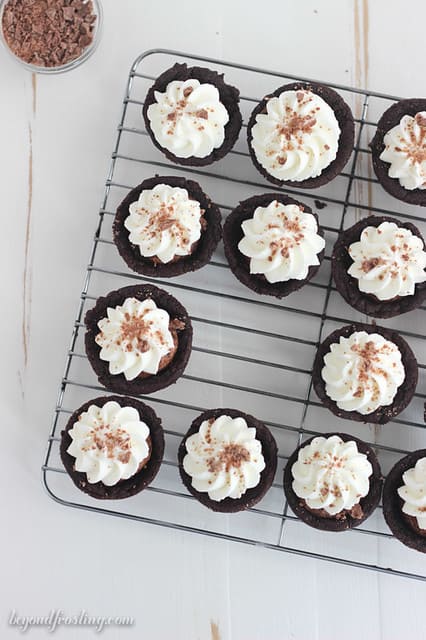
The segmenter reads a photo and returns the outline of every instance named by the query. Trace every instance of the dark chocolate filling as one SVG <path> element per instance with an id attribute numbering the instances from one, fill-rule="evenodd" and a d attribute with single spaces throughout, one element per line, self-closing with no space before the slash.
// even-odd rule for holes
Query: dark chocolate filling
<path id="1" fill-rule="evenodd" d="M 122 258 L 133 271 L 152 277 L 172 277 L 196 270 L 208 263 L 222 235 L 220 210 L 208 197 L 197 182 L 180 177 L 164 176 L 157 176 L 147 179 L 130 191 L 118 207 L 113 225 L 113 233 L 114 241 Z M 142 256 L 138 246 L 129 241 L 129 232 L 123 224 L 129 215 L 129 205 L 138 200 L 142 190 L 152 189 L 158 184 L 162 183 L 187 190 L 190 198 L 199 202 L 204 213 L 202 218 L 205 222 L 205 228 L 202 229 L 200 238 L 190 255 L 184 256 L 178 256 L 176 260 L 168 263 L 163 263 Z"/>
<path id="2" fill-rule="evenodd" d="M 141 491 L 153 481 L 158 472 L 163 458 L 164 448 L 164 436 L 161 421 L 152 409 L 142 402 L 134 398 L 119 396 L 104 396 L 89 400 L 76 410 L 69 419 L 65 428 L 61 433 L 60 454 L 63 463 L 74 484 L 82 491 L 97 499 L 120 499 L 129 497 Z M 66 452 L 72 441 L 69 431 L 77 421 L 79 416 L 88 409 L 90 405 L 94 404 L 100 407 L 110 401 L 115 401 L 122 406 L 131 406 L 139 412 L 140 420 L 146 423 L 150 430 L 151 448 L 150 458 L 141 470 L 127 480 L 122 480 L 112 486 L 107 486 L 101 482 L 93 483 L 88 482 L 86 473 L 76 471 L 74 467 L 75 458 Z"/>
<path id="3" fill-rule="evenodd" d="M 87 330 L 85 336 L 85 345 L 88 358 L 98 378 L 99 382 L 109 390 L 118 393 L 138 395 L 152 393 L 173 383 L 181 376 L 187 364 L 190 355 L 192 343 L 192 325 L 186 310 L 178 300 L 162 289 L 146 284 L 125 287 L 109 293 L 104 297 L 98 298 L 94 307 L 86 313 L 85 322 Z M 148 377 L 138 377 L 133 380 L 126 380 L 124 374 L 113 375 L 109 373 L 109 363 L 99 358 L 101 347 L 95 343 L 95 337 L 99 333 L 98 322 L 107 316 L 107 308 L 122 305 L 127 297 L 134 297 L 141 301 L 151 297 L 159 307 L 167 311 L 171 321 L 176 320 L 183 322 L 182 329 L 177 328 L 178 340 L 178 347 L 176 353 L 168 366 L 157 373 Z"/>
<path id="4" fill-rule="evenodd" d="M 252 217 L 256 208 L 260 206 L 267 207 L 274 199 L 285 205 L 294 204 L 303 207 L 304 212 L 312 214 L 318 223 L 318 217 L 308 206 L 293 199 L 282 193 L 271 193 L 254 196 L 240 203 L 227 218 L 224 227 L 224 243 L 225 253 L 231 269 L 234 274 L 241 283 L 257 293 L 274 296 L 278 298 L 282 298 L 299 289 L 318 273 L 319 265 L 309 267 L 308 276 L 302 280 L 294 279 L 282 282 L 274 283 L 269 283 L 263 274 L 250 274 L 250 260 L 239 251 L 238 244 L 243 237 L 242 222 Z M 324 250 L 317 255 L 321 264 L 324 254 Z M 318 225 L 318 234 L 323 236 L 323 232 Z"/>
<path id="5" fill-rule="evenodd" d="M 319 398 L 325 406 L 337 416 L 346 419 L 368 423 L 385 424 L 402 412 L 409 404 L 414 394 L 418 378 L 418 371 L 417 362 L 413 352 L 407 343 L 396 331 L 375 325 L 368 325 L 360 323 L 355 323 L 343 327 L 333 332 L 320 344 L 314 361 L 312 378 L 314 388 Z M 331 344 L 338 343 L 341 337 L 348 337 L 353 333 L 359 331 L 365 331 L 370 334 L 378 333 L 396 345 L 401 353 L 402 361 L 405 371 L 405 379 L 398 389 L 392 404 L 380 407 L 368 415 L 363 415 L 355 411 L 345 411 L 339 408 L 336 403 L 326 394 L 324 381 L 321 374 L 324 363 L 324 357 L 330 350 Z"/>
<path id="6" fill-rule="evenodd" d="M 334 246 L 332 256 L 332 272 L 337 289 L 347 303 L 362 313 L 375 317 L 387 318 L 402 314 L 419 307 L 426 298 L 426 282 L 416 285 L 414 295 L 399 297 L 386 301 L 381 301 L 375 296 L 364 293 L 359 290 L 357 279 L 349 275 L 347 271 L 353 263 L 348 251 L 349 246 L 353 243 L 359 241 L 362 231 L 369 226 L 377 227 L 383 222 L 392 222 L 403 228 L 407 229 L 420 238 L 425 246 L 423 238 L 418 228 L 410 222 L 402 222 L 391 217 L 369 216 L 342 232 L 339 236 Z"/>
<path id="7" fill-rule="evenodd" d="M 368 518 L 377 506 L 381 497 L 382 479 L 380 467 L 374 451 L 363 441 L 348 434 L 340 433 L 326 433 L 313 436 L 301 444 L 293 453 L 289 459 L 284 471 L 284 491 L 290 507 L 298 518 L 310 526 L 322 530 L 339 532 L 358 526 Z M 356 442 L 358 451 L 366 455 L 373 468 L 373 473 L 370 477 L 370 488 L 368 494 L 359 501 L 360 509 L 344 510 L 334 516 L 320 514 L 318 510 L 309 509 L 306 505 L 305 501 L 297 496 L 292 487 L 293 480 L 292 467 L 298 458 L 299 451 L 306 446 L 318 435 L 327 438 L 333 435 L 337 435 L 345 442 L 352 441 Z"/>
<path id="8" fill-rule="evenodd" d="M 370 144 L 372 151 L 372 161 L 374 170 L 379 181 L 384 189 L 390 194 L 396 198 L 406 203 L 423 206 L 426 206 L 426 190 L 417 189 L 411 190 L 405 189 L 396 178 L 390 178 L 388 174 L 390 164 L 380 159 L 381 154 L 385 148 L 384 137 L 388 131 L 400 123 L 401 118 L 405 115 L 409 115 L 413 117 L 420 111 L 426 111 L 426 99 L 413 99 L 405 99 L 395 103 L 384 112 L 378 123 L 376 132 Z"/>
<path id="9" fill-rule="evenodd" d="M 299 82 L 295 82 L 280 87 L 272 93 L 267 95 L 254 109 L 248 122 L 247 135 L 249 150 L 253 163 L 257 169 L 268 181 L 279 186 L 286 185 L 301 188 L 317 188 L 329 182 L 339 174 L 346 164 L 352 152 L 354 144 L 354 122 L 352 113 L 350 108 L 339 94 L 329 87 L 317 84 Z M 338 143 L 338 149 L 336 157 L 327 167 L 323 169 L 319 176 L 301 181 L 282 181 L 271 175 L 258 161 L 252 145 L 252 129 L 256 121 L 256 117 L 259 113 L 266 112 L 266 104 L 270 98 L 279 96 L 282 92 L 292 90 L 308 90 L 320 96 L 333 110 L 341 131 Z"/>
<path id="10" fill-rule="evenodd" d="M 201 503 L 212 510 L 218 512 L 232 513 L 248 509 L 260 501 L 269 489 L 274 479 L 277 465 L 277 446 L 275 440 L 270 431 L 262 422 L 250 415 L 234 409 L 225 408 L 205 411 L 194 420 L 179 447 L 178 453 L 179 471 L 183 483 L 190 493 Z M 215 419 L 222 415 L 227 415 L 233 418 L 241 417 L 245 419 L 249 427 L 254 427 L 256 431 L 256 438 L 262 443 L 262 452 L 265 462 L 265 468 L 260 475 L 260 480 L 257 486 L 249 489 L 239 499 L 227 498 L 220 501 L 212 500 L 206 492 L 198 492 L 192 485 L 192 478 L 184 471 L 183 460 L 187 452 L 185 444 L 188 437 L 199 431 L 202 422 L 211 418 Z"/>
<path id="11" fill-rule="evenodd" d="M 426 456 L 426 448 L 412 452 L 397 462 L 391 470 L 388 475 L 385 482 L 383 492 L 383 510 L 385 519 L 394 536 L 398 539 L 405 545 L 422 553 L 426 553 L 426 538 L 425 533 L 420 533 L 415 524 L 408 521 L 408 516 L 402 512 L 403 501 L 398 495 L 397 490 L 404 485 L 402 477 L 407 470 L 413 468 L 418 460 Z"/>
<path id="12" fill-rule="evenodd" d="M 175 65 L 161 74 L 147 92 L 142 112 L 146 127 L 153 143 L 168 159 L 180 165 L 193 166 L 203 166 L 208 165 L 224 157 L 232 148 L 237 140 L 242 124 L 242 117 L 239 108 L 239 91 L 234 87 L 225 83 L 223 79 L 223 75 L 209 69 L 200 67 L 189 67 L 185 64 L 176 63 Z M 228 112 L 229 120 L 224 128 L 225 132 L 224 141 L 220 147 L 216 148 L 207 156 L 203 158 L 192 157 L 184 158 L 176 156 L 157 141 L 151 127 L 147 114 L 149 106 L 155 102 L 155 91 L 164 93 L 169 83 L 173 81 L 185 81 L 189 79 L 196 79 L 201 83 L 208 83 L 213 85 L 218 89 L 221 102 Z"/>

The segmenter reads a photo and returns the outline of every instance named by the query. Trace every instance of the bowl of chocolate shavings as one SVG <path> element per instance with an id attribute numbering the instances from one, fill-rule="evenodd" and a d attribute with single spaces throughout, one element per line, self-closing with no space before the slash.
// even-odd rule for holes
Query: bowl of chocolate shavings
<path id="1" fill-rule="evenodd" d="M 100 38 L 102 22 L 102 9 L 98 0 L 1 0 L 0 7 L 1 38 L 6 48 L 16 60 L 31 71 L 38 73 L 59 73 L 74 69 L 90 57 L 95 50 Z"/>

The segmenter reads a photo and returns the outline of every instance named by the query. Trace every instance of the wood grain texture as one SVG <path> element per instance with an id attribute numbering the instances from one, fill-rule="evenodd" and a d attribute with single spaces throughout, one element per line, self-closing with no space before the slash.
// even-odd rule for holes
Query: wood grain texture
<path id="1" fill-rule="evenodd" d="M 360 88 L 369 88 L 370 41 L 369 36 L 369 0 L 354 0 L 354 86 Z M 366 198 L 369 207 L 373 206 L 371 181 L 359 181 L 354 185 L 354 189 L 357 201 L 363 202 Z M 370 179 L 372 178 L 372 169 L 369 155 L 360 152 L 357 163 L 360 171 Z M 363 109 L 364 97 L 360 95 L 355 99 L 355 116 L 360 119 Z M 369 140 L 364 130 L 361 140 L 360 147 L 367 147 Z M 357 215 L 357 219 L 366 214 L 365 211 L 358 210 Z"/>
<path id="2" fill-rule="evenodd" d="M 217 623 L 213 621 L 210 621 L 211 639 L 212 640 L 221 640 L 221 637 L 219 627 Z"/>
<path id="3" fill-rule="evenodd" d="M 32 137 L 32 127 L 30 122 L 28 125 L 28 185 L 27 208 L 24 247 L 23 293 L 22 336 L 22 340 L 24 359 L 24 367 L 26 367 L 28 359 L 28 345 L 30 325 L 30 320 L 29 316 L 31 300 L 30 284 L 31 274 L 31 270 L 29 266 L 29 251 L 33 192 L 33 160 Z"/>
<path id="4" fill-rule="evenodd" d="M 32 106 L 28 120 L 28 173 L 27 200 L 26 219 L 24 243 L 24 263 L 23 276 L 22 299 L 22 343 L 24 366 L 24 370 L 28 362 L 28 346 L 30 334 L 30 319 L 32 296 L 31 286 L 32 280 L 32 267 L 30 263 L 30 242 L 32 219 L 33 193 L 33 127 L 36 116 L 36 103 L 37 77 L 35 73 L 31 73 L 31 104 Z"/>

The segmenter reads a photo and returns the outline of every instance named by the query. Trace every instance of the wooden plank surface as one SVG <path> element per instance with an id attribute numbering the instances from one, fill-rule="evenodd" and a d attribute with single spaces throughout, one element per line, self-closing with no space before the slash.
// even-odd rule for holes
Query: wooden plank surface
<path id="1" fill-rule="evenodd" d="M 426 638 L 422 616 L 426 592 L 425 585 L 291 556 L 61 508 L 46 497 L 41 488 L 39 470 L 91 242 L 118 119 L 125 80 L 131 63 L 141 51 L 160 46 L 226 59 L 405 96 L 424 95 L 423 77 L 425 4 L 419 0 L 403 3 L 396 1 L 276 0 L 251 8 L 247 2 L 153 2 L 134 0 L 104 0 L 104 30 L 98 52 L 78 70 L 57 77 L 31 76 L 0 50 L 0 65 L 3 91 L 0 103 L 2 224 L 1 249 L 3 305 L 0 317 L 3 354 L 1 361 L 3 516 L 2 538 L 1 638 L 16 637 L 17 629 L 6 625 L 11 611 L 26 615 L 47 615 L 52 608 L 73 615 L 84 609 L 92 615 L 133 615 L 134 628 L 105 630 L 105 638 L 146 638 L 150 640 L 190 640 L 373 639 Z M 92 629 L 58 629 L 58 637 L 93 637 Z M 33 630 L 34 637 L 44 637 L 46 632 Z"/>

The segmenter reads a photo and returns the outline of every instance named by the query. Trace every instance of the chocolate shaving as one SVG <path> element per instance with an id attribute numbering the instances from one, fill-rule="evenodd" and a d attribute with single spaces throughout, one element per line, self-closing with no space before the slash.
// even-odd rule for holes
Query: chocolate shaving
<path id="1" fill-rule="evenodd" d="M 364 513 L 362 508 L 360 504 L 357 504 L 350 510 L 350 514 L 352 518 L 360 520 L 364 517 Z"/>
<path id="2" fill-rule="evenodd" d="M 201 109 L 195 112 L 196 117 L 203 119 L 208 119 L 208 113 L 206 109 Z"/>
<path id="3" fill-rule="evenodd" d="M 96 18 L 91 0 L 8 0 L 4 8 L 2 19 L 2 28 L 5 41 L 13 53 L 25 62 L 42 67 L 55 67 L 63 65 L 81 56 L 84 51 L 93 41 Z"/>
<path id="4" fill-rule="evenodd" d="M 316 208 L 320 210 L 326 207 L 328 205 L 324 202 L 316 199 L 314 201 Z"/>
<path id="5" fill-rule="evenodd" d="M 375 257 L 375 258 L 364 259 L 361 265 L 361 270 L 366 273 L 370 272 L 373 269 L 382 264 L 383 264 L 383 261 L 379 258 Z"/>
<path id="6" fill-rule="evenodd" d="M 177 318 L 174 318 L 169 324 L 169 326 L 170 330 L 181 331 L 185 329 L 185 323 Z"/>
<path id="7" fill-rule="evenodd" d="M 417 113 L 415 117 L 415 119 L 417 123 L 420 127 L 426 127 L 426 117 L 421 113 Z"/>

